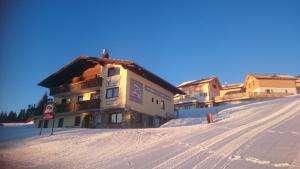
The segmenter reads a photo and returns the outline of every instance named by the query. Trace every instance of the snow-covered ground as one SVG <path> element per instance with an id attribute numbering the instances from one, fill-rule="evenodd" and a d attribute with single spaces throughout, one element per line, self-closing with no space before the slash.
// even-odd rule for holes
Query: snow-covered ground
<path id="1" fill-rule="evenodd" d="M 300 95 L 297 96 L 251 104 L 224 110 L 219 113 L 227 118 L 212 124 L 198 124 L 199 119 L 177 119 L 165 124 L 163 128 L 143 129 L 55 129 L 54 136 L 49 136 L 50 130 L 45 131 L 42 136 L 38 136 L 39 130 L 30 126 L 0 127 L 0 158 L 1 168 L 69 168 L 159 168 L 163 169 L 170 168 L 199 168 L 203 169 L 218 168 L 234 169 L 271 168 L 300 168 Z"/>

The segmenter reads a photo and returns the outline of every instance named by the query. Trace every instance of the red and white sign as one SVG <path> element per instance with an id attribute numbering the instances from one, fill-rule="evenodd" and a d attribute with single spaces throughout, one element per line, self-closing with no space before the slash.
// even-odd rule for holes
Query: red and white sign
<path id="1" fill-rule="evenodd" d="M 54 105 L 52 104 L 47 104 L 47 105 L 44 111 L 43 118 L 45 120 L 49 120 L 54 118 Z"/>

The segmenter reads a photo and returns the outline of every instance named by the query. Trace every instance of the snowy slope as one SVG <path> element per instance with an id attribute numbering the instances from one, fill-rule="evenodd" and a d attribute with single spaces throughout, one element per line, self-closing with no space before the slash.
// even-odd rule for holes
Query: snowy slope
<path id="1" fill-rule="evenodd" d="M 39 130 L 34 128 L 18 127 L 1 127 L 0 130 L 1 137 L 0 142 L 0 161 L 2 168 L 100 168 L 159 168 L 163 169 L 170 168 L 232 168 L 238 169 L 243 168 L 300 168 L 300 129 L 299 125 L 300 117 L 300 96 L 296 96 L 269 101 L 238 107 L 223 111 L 222 113 L 230 114 L 230 117 L 212 124 L 197 124 L 190 126 L 182 126 L 183 123 L 178 120 L 177 127 L 172 127 L 147 129 L 62 129 L 55 131 L 55 135 L 48 137 L 49 131 L 42 136 L 38 136 Z"/>

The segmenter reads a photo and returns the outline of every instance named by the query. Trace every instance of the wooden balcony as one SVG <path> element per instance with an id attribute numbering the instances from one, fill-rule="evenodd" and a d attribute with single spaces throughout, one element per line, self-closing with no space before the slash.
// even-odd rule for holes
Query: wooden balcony
<path id="1" fill-rule="evenodd" d="M 282 97 L 286 96 L 293 95 L 292 93 L 274 93 L 256 92 L 250 92 L 248 93 L 244 92 L 242 93 L 238 93 L 221 96 L 217 96 L 215 99 L 215 103 L 216 102 L 233 101 L 238 100 L 252 99 L 269 98 L 273 98 Z"/>
<path id="2" fill-rule="evenodd" d="M 77 110 L 85 110 L 92 109 L 96 109 L 100 108 L 100 99 L 95 99 L 91 100 L 78 102 L 76 108 L 77 106 Z"/>
<path id="3" fill-rule="evenodd" d="M 100 107 L 100 99 L 95 99 L 91 100 L 83 101 L 76 103 L 71 103 L 57 104 L 56 107 L 55 112 L 58 113 L 75 112 L 87 110 L 94 109 L 99 109 Z"/>
<path id="4" fill-rule="evenodd" d="M 76 83 L 66 85 L 62 85 L 58 87 L 52 88 L 50 90 L 50 95 L 55 95 L 61 93 L 76 91 L 80 91 L 81 90 L 95 87 L 99 87 L 102 86 L 102 78 L 100 77 L 90 80 L 86 81 L 84 81 Z"/>
<path id="5" fill-rule="evenodd" d="M 56 105 L 56 107 L 55 112 L 58 113 L 71 112 L 75 112 L 75 104 L 67 103 L 63 103 L 65 104 L 60 104 Z"/>

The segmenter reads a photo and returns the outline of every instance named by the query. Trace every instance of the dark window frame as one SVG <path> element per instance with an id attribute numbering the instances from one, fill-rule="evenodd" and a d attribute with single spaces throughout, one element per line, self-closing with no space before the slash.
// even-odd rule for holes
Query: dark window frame
<path id="1" fill-rule="evenodd" d="M 64 119 L 65 118 L 59 118 L 58 124 L 58 128 L 62 128 L 63 127 Z"/>
<path id="2" fill-rule="evenodd" d="M 119 97 L 119 87 L 113 87 L 115 88 L 110 88 L 106 89 L 106 99 L 109 99 Z M 111 96 L 108 95 L 109 91 L 113 92 L 112 93 Z"/>
<path id="3" fill-rule="evenodd" d="M 81 117 L 80 116 L 76 116 L 74 120 L 74 126 L 80 126 L 81 121 Z"/>
<path id="4" fill-rule="evenodd" d="M 90 100 L 93 100 L 100 99 L 100 91 L 99 90 L 94 93 L 91 93 L 90 98 Z"/>
<path id="5" fill-rule="evenodd" d="M 61 101 L 61 104 L 66 104 L 67 103 L 67 99 L 65 98 L 64 97 Z"/>
<path id="6" fill-rule="evenodd" d="M 165 101 L 163 100 L 161 100 L 161 110 L 165 110 Z"/>
<path id="7" fill-rule="evenodd" d="M 120 75 L 120 68 L 118 67 L 110 67 L 109 69 L 108 67 L 107 73 L 107 77 L 115 76 L 116 75 Z"/>
<path id="8" fill-rule="evenodd" d="M 115 113 L 111 113 L 109 117 L 110 117 L 110 123 L 113 124 L 118 124 L 122 123 L 123 119 L 123 113 L 117 112 Z M 118 121 L 118 115 L 121 115 L 121 121 Z M 115 122 L 113 122 L 112 117 L 113 119 L 113 115 L 115 115 Z"/>
<path id="9" fill-rule="evenodd" d="M 79 95 L 77 98 L 77 102 L 82 102 L 83 100 L 83 95 Z M 81 99 L 80 100 L 80 98 L 81 98 Z"/>

